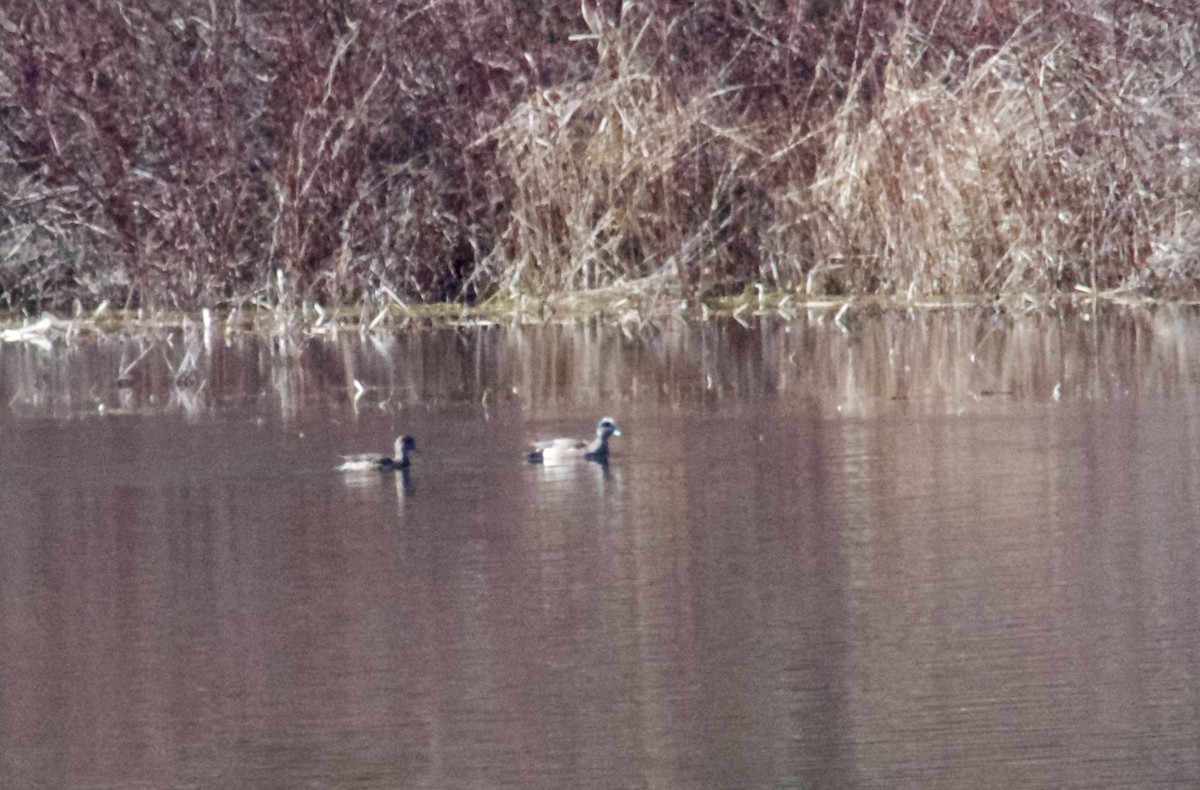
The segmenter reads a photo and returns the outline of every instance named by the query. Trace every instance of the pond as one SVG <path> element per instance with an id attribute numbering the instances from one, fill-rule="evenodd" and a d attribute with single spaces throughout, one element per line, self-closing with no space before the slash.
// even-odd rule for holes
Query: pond
<path id="1" fill-rule="evenodd" d="M 218 328 L 0 344 L 0 784 L 6 787 L 721 788 L 1194 787 L 1200 775 L 1200 323 L 1194 310 L 1109 307 L 1012 315 L 975 310 L 884 311 L 839 321 L 826 314 L 611 326 L 594 323 L 409 328 L 399 332 L 225 336 Z M 530 465 L 523 455 L 531 438 L 589 434 L 605 414 L 620 426 L 608 464 Z M 400 432 L 414 434 L 420 450 L 406 472 L 335 472 L 339 453 L 389 450 Z"/>

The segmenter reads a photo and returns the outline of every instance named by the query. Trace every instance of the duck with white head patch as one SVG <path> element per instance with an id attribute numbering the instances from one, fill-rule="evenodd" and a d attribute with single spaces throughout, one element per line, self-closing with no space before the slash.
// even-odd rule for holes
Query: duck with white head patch
<path id="1" fill-rule="evenodd" d="M 537 441 L 527 456 L 530 463 L 558 464 L 581 460 L 603 463 L 607 462 L 609 453 L 608 441 L 610 437 L 622 435 L 612 417 L 604 417 L 597 425 L 595 438 L 590 440 L 567 438 L 559 438 Z"/>

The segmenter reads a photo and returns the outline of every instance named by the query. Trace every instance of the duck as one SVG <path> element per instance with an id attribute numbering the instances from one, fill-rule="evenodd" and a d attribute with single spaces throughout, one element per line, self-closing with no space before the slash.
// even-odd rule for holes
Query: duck
<path id="1" fill-rule="evenodd" d="M 393 457 L 388 457 L 375 454 L 341 455 L 342 463 L 337 467 L 337 471 L 368 471 L 373 470 L 384 471 L 406 469 L 410 466 L 409 454 L 417 450 L 415 439 L 410 435 L 402 435 L 395 440 Z"/>
<path id="2" fill-rule="evenodd" d="M 591 440 L 560 438 L 538 441 L 528 453 L 528 460 L 532 463 L 552 464 L 578 460 L 586 460 L 601 463 L 607 463 L 609 452 L 608 441 L 611 436 L 620 436 L 621 432 L 612 417 L 603 417 L 597 425 L 595 438 Z"/>

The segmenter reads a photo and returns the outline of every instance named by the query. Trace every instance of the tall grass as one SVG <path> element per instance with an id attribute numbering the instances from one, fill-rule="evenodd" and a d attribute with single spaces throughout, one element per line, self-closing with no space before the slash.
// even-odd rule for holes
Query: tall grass
<path id="1" fill-rule="evenodd" d="M 886 5 L 862 0 L 701 0 L 697 2 L 442 2 L 397 5 L 374 0 L 321 4 L 14 0 L 0 10 L 0 305 L 27 309 L 81 302 L 165 307 L 466 301 L 518 294 L 552 295 L 620 286 L 673 296 L 708 297 L 757 286 L 810 293 L 972 294 L 1073 289 L 1196 287 L 1200 231 L 1195 145 L 1200 92 L 1196 63 L 1197 14 L 1188 1 L 1130 4 L 1070 0 Z"/>
<path id="2" fill-rule="evenodd" d="M 960 63 L 955 52 L 932 54 L 932 42 L 909 22 L 893 38 L 881 97 L 864 124 L 849 101 L 836 114 L 834 136 L 804 194 L 814 212 L 811 236 L 817 259 L 845 261 L 856 288 L 877 284 L 897 291 L 982 293 L 1071 287 L 1112 288 L 1129 279 L 1170 278 L 1186 273 L 1157 266 L 1153 246 L 1177 225 L 1187 195 L 1196 195 L 1198 171 L 1187 152 L 1186 129 L 1193 126 L 1197 99 L 1161 83 L 1163 62 L 1130 41 L 1122 58 L 1114 42 L 1068 38 L 1060 27 L 1071 20 L 1031 13 L 1003 45 L 977 47 Z M 1189 51 L 1173 81 L 1194 81 Z M 1153 39 L 1163 43 L 1169 32 L 1160 27 Z"/>

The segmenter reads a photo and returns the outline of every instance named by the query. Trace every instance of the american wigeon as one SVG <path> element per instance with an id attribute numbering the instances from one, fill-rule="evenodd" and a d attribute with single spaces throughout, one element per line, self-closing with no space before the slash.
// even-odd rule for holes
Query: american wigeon
<path id="1" fill-rule="evenodd" d="M 608 443 L 609 437 L 622 435 L 613 418 L 605 417 L 599 421 L 596 430 L 596 437 L 590 441 L 580 439 L 564 438 L 549 439 L 536 442 L 527 457 L 531 463 L 555 464 L 576 460 L 589 460 L 603 463 L 607 461 L 609 452 Z"/>
<path id="2" fill-rule="evenodd" d="M 383 471 L 407 468 L 410 464 L 409 453 L 417 450 L 415 439 L 409 435 L 402 435 L 395 440 L 393 457 L 388 457 L 377 454 L 362 454 L 341 456 L 342 462 L 336 469 L 340 471 L 359 471 L 376 470 Z"/>

